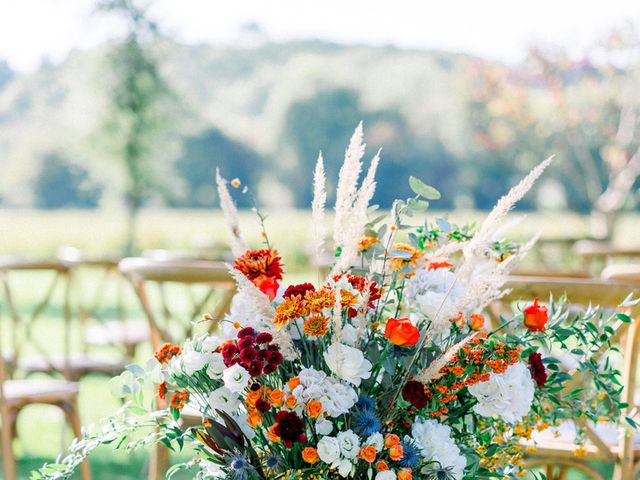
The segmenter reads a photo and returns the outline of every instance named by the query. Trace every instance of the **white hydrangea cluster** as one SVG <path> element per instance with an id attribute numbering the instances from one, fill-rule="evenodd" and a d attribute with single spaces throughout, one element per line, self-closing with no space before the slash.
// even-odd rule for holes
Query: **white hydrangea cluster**
<path id="1" fill-rule="evenodd" d="M 414 443 L 419 449 L 423 457 L 428 461 L 433 461 L 437 462 L 444 468 L 450 469 L 451 474 L 458 480 L 462 479 L 466 463 L 466 459 L 461 453 L 459 448 L 453 440 L 450 427 L 432 419 L 417 419 L 412 427 L 412 438 Z"/>
<path id="2" fill-rule="evenodd" d="M 358 396 L 355 390 L 349 386 L 341 383 L 337 380 L 328 376 L 325 372 L 319 371 L 312 368 L 307 368 L 300 371 L 298 376 L 300 383 L 291 393 L 295 396 L 299 405 L 306 405 L 309 401 L 314 400 L 321 402 L 324 412 L 330 417 L 337 417 L 348 412 L 354 406 L 358 399 Z"/>
<path id="3" fill-rule="evenodd" d="M 478 383 L 469 387 L 469 391 L 478 401 L 473 410 L 480 415 L 487 417 L 499 416 L 508 422 L 513 423 L 520 421 L 530 411 L 535 391 L 535 386 L 527 365 L 522 362 L 518 362 L 508 367 L 504 373 L 491 375 L 488 381 Z"/>
<path id="4" fill-rule="evenodd" d="M 434 335 L 447 336 L 450 329 L 450 320 L 458 315 L 459 309 L 457 305 L 464 294 L 464 290 L 460 282 L 456 281 L 456 275 L 446 268 L 439 268 L 434 270 L 419 269 L 407 282 L 405 290 L 405 298 L 413 318 L 416 323 L 427 319 L 431 321 L 431 330 Z"/>

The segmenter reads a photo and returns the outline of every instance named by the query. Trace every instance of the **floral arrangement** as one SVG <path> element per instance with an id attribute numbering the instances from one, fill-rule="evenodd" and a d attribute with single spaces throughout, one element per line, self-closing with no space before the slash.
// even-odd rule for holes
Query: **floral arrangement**
<path id="1" fill-rule="evenodd" d="M 113 382 L 114 389 L 130 399 L 120 413 L 73 444 L 67 457 L 34 473 L 34 478 L 67 478 L 86 455 L 99 445 L 109 443 L 128 450 L 160 442 L 175 450 L 189 443 L 196 451 L 191 461 L 170 468 L 169 475 L 182 468 L 195 468 L 197 478 L 256 479 L 373 479 L 378 480 L 516 478 L 523 474 L 523 455 L 535 446 L 531 441 L 534 432 L 579 417 L 588 422 L 618 419 L 621 406 L 619 375 L 610 362 L 598 362 L 598 353 L 612 348 L 613 323 L 627 318 L 593 309 L 577 315 L 559 303 L 542 304 L 537 299 L 510 318 L 489 319 L 487 305 L 501 297 L 507 274 L 533 244 L 517 245 L 503 240 L 502 224 L 509 210 L 530 188 L 551 160 L 541 163 L 502 199 L 479 227 L 457 227 L 442 219 L 424 221 L 429 202 L 440 198 L 436 190 L 414 177 L 409 180 L 415 196 L 405 201 L 396 201 L 389 215 L 378 216 L 370 206 L 379 156 L 375 155 L 361 183 L 364 149 L 359 125 L 346 152 L 337 187 L 333 232 L 335 259 L 327 277 L 315 283 L 283 284 L 283 262 L 264 229 L 262 249 L 249 249 L 242 237 L 235 206 L 225 180 L 218 175 L 217 181 L 222 206 L 233 235 L 234 264 L 228 266 L 239 287 L 230 311 L 223 320 L 204 314 L 203 321 L 217 322 L 217 334 L 190 337 L 182 346 L 166 344 L 145 367 L 133 365 Z M 315 258 L 322 258 L 327 238 L 325 213 L 326 193 L 322 155 L 315 168 L 312 236 Z M 582 383 L 573 385 L 557 354 L 571 353 Z M 203 421 L 196 427 L 183 428 L 180 419 L 186 410 L 196 411 Z M 585 438 L 578 433 L 577 452 Z M 255 208 L 262 225 L 265 217 Z M 155 398 L 149 399 L 150 384 Z"/>

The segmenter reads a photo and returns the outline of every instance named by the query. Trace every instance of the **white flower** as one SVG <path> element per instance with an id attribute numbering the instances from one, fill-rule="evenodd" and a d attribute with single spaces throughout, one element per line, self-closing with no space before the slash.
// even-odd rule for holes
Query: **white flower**
<path id="1" fill-rule="evenodd" d="M 522 361 L 508 367 L 504 373 L 491 375 L 488 381 L 478 383 L 467 388 L 478 401 L 473 410 L 480 415 L 488 417 L 499 416 L 508 422 L 513 423 L 520 421 L 530 410 L 535 391 L 535 387 L 528 368 Z"/>
<path id="2" fill-rule="evenodd" d="M 243 391 L 248 385 L 250 378 L 248 371 L 239 365 L 236 364 L 224 370 L 222 377 L 225 386 L 233 392 L 238 393 Z"/>
<path id="3" fill-rule="evenodd" d="M 375 447 L 377 452 L 383 451 L 382 450 L 384 446 L 384 439 L 381 433 L 380 432 L 376 432 L 368 437 L 365 442 L 365 445 L 369 446 L 373 446 Z"/>
<path id="4" fill-rule="evenodd" d="M 221 344 L 221 339 L 217 336 L 208 336 L 203 338 L 200 350 L 203 352 L 207 352 L 210 353 L 215 351 Z"/>
<path id="5" fill-rule="evenodd" d="M 427 461 L 436 461 L 442 465 L 442 467 L 450 469 L 453 476 L 458 480 L 463 477 L 466 460 L 464 456 L 462 456 L 458 447 L 451 436 L 451 430 L 449 426 L 442 424 L 435 420 L 429 419 L 427 420 L 419 419 L 412 425 L 412 436 L 416 446 L 419 448 L 422 455 Z"/>
<path id="6" fill-rule="evenodd" d="M 235 339 L 238 331 L 234 326 L 235 321 L 243 327 L 252 327 L 258 331 L 269 331 L 273 326 L 267 325 L 263 318 L 261 313 L 257 308 L 251 296 L 241 289 L 234 296 L 231 303 L 230 311 L 224 316 L 227 321 L 221 322 L 217 333 L 221 340 L 226 340 Z"/>
<path id="7" fill-rule="evenodd" d="M 328 435 L 332 432 L 333 428 L 333 424 L 329 421 L 322 417 L 321 417 L 316 421 L 315 425 L 317 434 L 322 435 Z"/>
<path id="8" fill-rule="evenodd" d="M 440 268 L 435 270 L 418 270 L 415 275 L 408 280 L 405 289 L 405 298 L 411 310 L 420 317 L 429 319 L 432 323 L 431 329 L 446 336 L 450 325 L 449 320 L 457 315 L 459 310 L 456 304 L 464 296 L 464 290 L 454 273 L 445 268 Z"/>
<path id="9" fill-rule="evenodd" d="M 340 461 L 338 468 L 339 476 L 346 477 L 351 473 L 353 466 L 352 462 L 347 459 L 344 459 Z"/>
<path id="10" fill-rule="evenodd" d="M 300 371 L 298 375 L 300 383 L 291 393 L 296 397 L 299 405 L 305 405 L 312 400 L 317 400 L 322 404 L 324 413 L 330 417 L 337 417 L 346 413 L 350 410 L 357 401 L 358 395 L 352 387 L 343 384 L 334 378 L 328 377 L 326 373 L 312 368 L 308 368 Z"/>
<path id="11" fill-rule="evenodd" d="M 210 358 L 211 353 L 206 353 L 190 350 L 183 353 L 182 358 L 184 372 L 188 375 L 193 375 L 194 373 L 203 369 L 208 362 Z"/>
<path id="12" fill-rule="evenodd" d="M 326 436 L 321 438 L 317 445 L 317 449 L 319 458 L 325 463 L 329 464 L 332 468 L 336 468 L 339 464 L 340 456 L 340 448 L 337 437 L 330 437 Z"/>
<path id="13" fill-rule="evenodd" d="M 213 379 L 220 379 L 226 367 L 224 363 L 222 353 L 216 352 L 212 354 L 206 371 L 208 376 Z"/>
<path id="14" fill-rule="evenodd" d="M 396 480 L 397 477 L 395 473 L 391 470 L 387 470 L 379 472 L 375 475 L 375 480 Z"/>
<path id="15" fill-rule="evenodd" d="M 235 412 L 238 409 L 240 402 L 238 394 L 233 392 L 228 387 L 220 387 L 209 394 L 208 401 L 213 411 L 220 410 L 230 414 Z"/>
<path id="16" fill-rule="evenodd" d="M 337 438 L 340 446 L 340 450 L 343 456 L 350 459 L 356 458 L 360 449 L 360 439 L 352 430 L 349 430 L 338 433 Z"/>
<path id="17" fill-rule="evenodd" d="M 327 350 L 324 354 L 324 359 L 331 372 L 339 378 L 351 383 L 356 386 L 360 385 L 362 379 L 368 379 L 371 375 L 372 364 L 364 358 L 363 352 L 358 349 L 334 342 Z"/>
<path id="18" fill-rule="evenodd" d="M 354 347 L 356 343 L 357 339 L 357 330 L 353 325 L 349 324 L 344 324 L 342 331 L 342 335 L 341 342 L 349 346 Z"/>

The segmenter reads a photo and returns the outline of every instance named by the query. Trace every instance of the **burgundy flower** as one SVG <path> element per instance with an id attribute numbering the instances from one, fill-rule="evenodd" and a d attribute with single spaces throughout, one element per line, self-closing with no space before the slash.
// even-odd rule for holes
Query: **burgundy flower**
<path id="1" fill-rule="evenodd" d="M 274 428 L 274 432 L 281 438 L 285 447 L 290 448 L 294 442 L 304 443 L 308 440 L 304 434 L 304 422 L 295 412 L 281 411 L 276 414 L 275 419 L 278 425 Z"/>
<path id="2" fill-rule="evenodd" d="M 407 382 L 403 388 L 402 393 L 403 399 L 410 403 L 413 406 L 418 409 L 421 409 L 425 407 L 427 402 L 427 397 L 424 385 L 418 381 L 412 380 Z"/>
<path id="3" fill-rule="evenodd" d="M 544 387 L 547 381 L 548 376 L 544 365 L 542 361 L 542 357 L 540 353 L 535 352 L 531 352 L 528 362 L 532 378 L 540 388 Z"/>
<path id="4" fill-rule="evenodd" d="M 261 362 L 257 360 L 249 364 L 247 369 L 251 377 L 257 377 L 261 375 L 263 370 L 264 364 Z"/>
<path id="5" fill-rule="evenodd" d="M 232 343 L 227 343 L 222 347 L 222 351 L 221 351 L 223 358 L 225 361 L 229 359 L 238 353 L 238 346 Z"/>
<path id="6" fill-rule="evenodd" d="M 283 358 L 282 354 L 278 351 L 273 351 L 275 352 L 271 352 L 268 362 L 269 363 L 274 365 L 277 366 L 281 364 L 283 360 Z"/>
<path id="7" fill-rule="evenodd" d="M 273 339 L 273 337 L 270 333 L 266 332 L 262 332 L 257 335 L 257 336 L 255 340 L 257 344 L 266 344 L 270 343 Z"/>
<path id="8" fill-rule="evenodd" d="M 241 351 L 242 350 L 249 347 L 253 347 L 255 343 L 255 339 L 251 336 L 247 336 L 242 338 L 238 341 L 238 347 Z"/>
<path id="9" fill-rule="evenodd" d="M 271 404 L 267 401 L 262 398 L 259 398 L 256 402 L 255 406 L 258 411 L 264 413 L 268 412 L 271 408 Z"/>
<path id="10" fill-rule="evenodd" d="M 296 285 L 292 285 L 287 288 L 283 296 L 285 298 L 293 296 L 300 296 L 304 298 L 306 291 L 315 291 L 315 287 L 310 283 L 303 283 Z"/>
<path id="11" fill-rule="evenodd" d="M 261 386 L 259 383 L 253 383 L 252 385 L 251 383 L 250 390 L 252 391 L 256 391 L 260 390 Z"/>
<path id="12" fill-rule="evenodd" d="M 243 349 L 240 351 L 240 358 L 245 362 L 251 362 L 256 359 L 258 353 L 256 349 L 252 347 L 248 347 Z"/>
<path id="13" fill-rule="evenodd" d="M 238 338 L 242 338 L 248 336 L 253 336 L 255 332 L 255 330 L 251 327 L 245 327 L 240 330 L 237 335 Z"/>
<path id="14" fill-rule="evenodd" d="M 276 371 L 277 367 L 276 365 L 272 364 L 266 364 L 263 369 L 263 373 L 267 375 L 272 373 Z"/>

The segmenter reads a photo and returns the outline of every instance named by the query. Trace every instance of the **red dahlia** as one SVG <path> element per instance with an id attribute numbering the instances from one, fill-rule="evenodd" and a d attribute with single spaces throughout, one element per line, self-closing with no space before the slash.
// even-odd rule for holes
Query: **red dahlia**
<path id="1" fill-rule="evenodd" d="M 548 376 L 545 367 L 543 363 L 541 354 L 536 352 L 532 352 L 529 357 L 528 361 L 531 374 L 532 378 L 540 388 L 544 387 L 547 381 Z"/>
<path id="2" fill-rule="evenodd" d="M 291 448 L 293 442 L 305 443 L 308 440 L 304 434 L 304 422 L 295 412 L 281 411 L 276 414 L 275 418 L 277 425 L 274 430 L 274 431 L 282 440 L 286 448 Z"/>
<path id="3" fill-rule="evenodd" d="M 412 380 L 407 382 L 403 388 L 402 393 L 403 399 L 419 410 L 425 407 L 428 400 L 425 390 L 425 386 L 421 383 L 414 380 Z"/>
<path id="4" fill-rule="evenodd" d="M 315 291 L 315 287 L 310 283 L 304 283 L 296 285 L 292 285 L 287 288 L 283 296 L 285 298 L 293 296 L 301 296 L 303 299 L 307 291 Z"/>
<path id="5" fill-rule="evenodd" d="M 248 278 L 252 281 L 261 276 L 282 280 L 282 271 L 281 259 L 274 250 L 266 249 L 261 249 L 259 250 L 249 250 L 235 260 L 235 268 L 240 271 Z"/>

